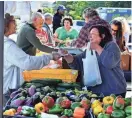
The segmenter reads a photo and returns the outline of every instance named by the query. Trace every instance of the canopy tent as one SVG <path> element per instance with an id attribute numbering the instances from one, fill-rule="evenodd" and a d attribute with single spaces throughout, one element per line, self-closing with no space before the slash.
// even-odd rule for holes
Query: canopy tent
<path id="1" fill-rule="evenodd" d="M 41 8 L 41 6 L 43 2 L 41 1 L 42 2 L 34 1 L 30 2 L 32 1 L 5 1 L 4 4 L 4 13 L 10 13 L 12 15 L 20 17 L 20 18 L 22 22 L 27 21 L 29 21 L 30 20 L 31 12 L 34 12 Z"/>

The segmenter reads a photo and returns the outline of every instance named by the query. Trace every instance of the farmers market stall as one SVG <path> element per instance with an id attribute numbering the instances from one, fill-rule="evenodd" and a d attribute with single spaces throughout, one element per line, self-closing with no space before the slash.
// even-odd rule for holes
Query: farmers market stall
<path id="1" fill-rule="evenodd" d="M 83 87 L 78 83 L 76 83 L 76 80 L 78 72 L 76 70 L 58 69 L 41 69 L 43 70 L 33 71 L 26 71 L 23 73 L 25 80 L 24 84 L 10 95 L 10 98 L 6 105 L 4 109 L 3 114 L 6 118 L 16 117 L 17 118 L 50 118 L 126 118 L 124 117 L 129 118 L 131 117 L 131 108 L 132 110 L 131 102 L 131 98 L 123 98 L 120 96 L 114 96 L 116 95 L 112 94 L 109 96 L 104 97 L 103 94 L 98 95 L 97 94 L 87 90 L 87 88 Z"/>

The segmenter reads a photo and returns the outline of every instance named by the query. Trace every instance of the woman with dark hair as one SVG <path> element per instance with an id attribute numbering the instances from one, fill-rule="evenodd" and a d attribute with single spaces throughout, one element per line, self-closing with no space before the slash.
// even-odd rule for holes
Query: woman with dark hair
<path id="1" fill-rule="evenodd" d="M 17 89 L 24 81 L 22 76 L 22 72 L 25 70 L 35 70 L 43 68 L 45 65 L 49 64 L 50 60 L 57 60 L 61 57 L 60 56 L 58 53 L 54 53 L 50 55 L 35 56 L 31 56 L 27 54 L 21 49 L 19 48 L 13 40 L 9 38 L 10 35 L 16 32 L 16 24 L 13 16 L 7 15 L 6 14 L 4 21 L 5 21 L 4 26 L 4 70 L 3 83 L 3 87 L 4 101 L 3 105 L 5 105 L 5 104 L 10 97 L 10 93 Z"/>
<path id="2" fill-rule="evenodd" d="M 62 25 L 64 26 L 57 28 L 57 29 L 54 34 L 54 41 L 61 44 L 66 44 L 66 46 L 68 42 L 69 44 L 73 41 L 72 40 L 77 38 L 78 36 L 78 31 L 77 30 L 72 28 L 73 22 L 71 17 L 69 16 L 68 16 L 64 17 L 64 19 L 62 21 Z"/>
<path id="3" fill-rule="evenodd" d="M 106 27 L 102 26 L 94 26 L 89 30 L 90 32 L 90 42 L 91 42 L 90 46 L 91 50 L 95 50 L 97 58 L 101 76 L 102 80 L 102 84 L 92 87 L 88 87 L 88 89 L 98 94 L 102 93 L 106 96 L 112 94 L 121 95 L 124 97 L 125 97 L 126 91 L 126 83 L 123 72 L 120 67 L 120 50 L 116 43 L 112 41 L 112 36 L 110 32 Z M 82 79 L 83 77 L 83 63 L 82 59 L 86 57 L 86 52 L 83 52 L 83 53 L 79 55 L 73 56 L 69 54 L 64 57 L 64 58 L 69 64 L 69 65 L 72 69 L 76 69 L 80 71 L 81 73 Z M 63 49 L 62 52 L 63 54 Z M 93 73 L 94 75 L 94 72 Z"/>
<path id="4" fill-rule="evenodd" d="M 112 34 L 115 41 L 118 45 L 121 51 L 124 51 L 125 49 L 124 43 L 123 34 L 122 23 L 121 22 L 117 20 L 113 20 L 111 23 Z"/>

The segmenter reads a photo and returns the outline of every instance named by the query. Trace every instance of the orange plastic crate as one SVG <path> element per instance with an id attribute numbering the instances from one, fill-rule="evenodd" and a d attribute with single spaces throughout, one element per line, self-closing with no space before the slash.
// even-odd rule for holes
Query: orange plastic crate
<path id="1" fill-rule="evenodd" d="M 48 79 L 46 78 L 53 79 L 60 79 L 64 82 L 69 82 L 67 83 L 76 82 L 76 80 L 78 75 L 78 71 L 77 70 L 67 69 L 41 69 L 43 70 L 39 70 L 25 71 L 23 72 L 23 76 L 25 81 L 30 81 L 36 79 L 34 80 L 39 79 L 46 79 L 44 78 Z"/>

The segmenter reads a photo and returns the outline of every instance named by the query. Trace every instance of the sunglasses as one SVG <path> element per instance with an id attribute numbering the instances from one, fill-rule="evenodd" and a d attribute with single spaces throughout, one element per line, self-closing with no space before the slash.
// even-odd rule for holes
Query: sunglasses
<path id="1" fill-rule="evenodd" d="M 118 30 L 111 29 L 113 30 L 111 31 L 117 32 Z"/>

